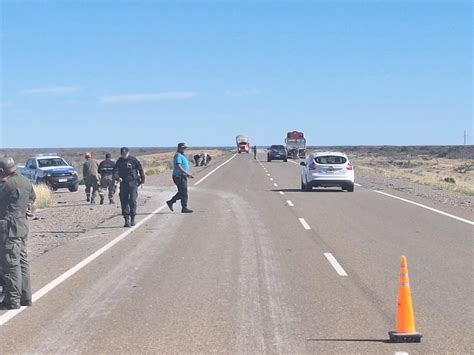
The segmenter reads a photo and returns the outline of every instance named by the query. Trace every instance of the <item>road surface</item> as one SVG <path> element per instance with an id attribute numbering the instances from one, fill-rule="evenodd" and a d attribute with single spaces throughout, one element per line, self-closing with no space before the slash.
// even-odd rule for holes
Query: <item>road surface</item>
<path id="1" fill-rule="evenodd" d="M 242 154 L 233 157 L 213 172 L 209 168 L 190 182 L 190 206 L 196 212 L 190 216 L 170 212 L 162 206 L 172 193 L 149 185 L 144 191 L 154 196 L 140 212 L 138 227 L 124 234 L 120 217 L 112 219 L 99 228 L 47 253 L 32 264 L 36 304 L 32 308 L 0 313 L 0 353 L 143 353 L 172 352 L 289 353 L 473 353 L 473 224 L 357 186 L 354 193 L 343 193 L 336 190 L 299 192 L 299 165 L 291 163 L 254 161 L 250 155 Z M 417 328 L 424 336 L 421 344 L 389 344 L 387 334 L 395 325 L 400 255 L 407 255 Z"/>

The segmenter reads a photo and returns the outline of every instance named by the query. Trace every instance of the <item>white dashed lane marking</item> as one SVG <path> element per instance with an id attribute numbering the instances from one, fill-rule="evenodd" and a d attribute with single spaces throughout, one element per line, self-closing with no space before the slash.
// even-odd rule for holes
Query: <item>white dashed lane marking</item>
<path id="1" fill-rule="evenodd" d="M 331 253 L 324 253 L 324 255 L 328 260 L 333 267 L 340 276 L 348 276 L 344 269 L 342 267 Z"/>
<path id="2" fill-rule="evenodd" d="M 310 230 L 311 228 L 307 222 L 306 222 L 304 218 L 299 218 L 299 220 L 302 225 L 306 230 Z"/>
<path id="3" fill-rule="evenodd" d="M 294 205 L 291 200 L 287 200 L 287 202 L 288 206 L 293 207 L 294 207 Z"/>

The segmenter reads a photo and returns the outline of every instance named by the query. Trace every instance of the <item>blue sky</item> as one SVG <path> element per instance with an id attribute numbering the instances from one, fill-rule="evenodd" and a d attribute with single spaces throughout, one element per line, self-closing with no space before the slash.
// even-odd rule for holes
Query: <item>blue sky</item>
<path id="1" fill-rule="evenodd" d="M 1 0 L 1 94 L 0 147 L 174 146 L 180 140 L 192 145 L 232 145 L 236 134 L 245 133 L 258 145 L 282 143 L 286 132 L 292 130 L 304 130 L 310 145 L 461 144 L 464 130 L 468 130 L 472 144 L 472 3 L 467 1 L 222 1 L 15 1 Z"/>

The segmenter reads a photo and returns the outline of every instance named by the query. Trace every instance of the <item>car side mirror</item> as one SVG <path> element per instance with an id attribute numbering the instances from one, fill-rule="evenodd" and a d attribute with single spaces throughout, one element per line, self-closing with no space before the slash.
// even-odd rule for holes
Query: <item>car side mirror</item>
<path id="1" fill-rule="evenodd" d="M 301 167 L 302 166 L 306 166 L 306 163 L 304 162 L 300 162 Z"/>

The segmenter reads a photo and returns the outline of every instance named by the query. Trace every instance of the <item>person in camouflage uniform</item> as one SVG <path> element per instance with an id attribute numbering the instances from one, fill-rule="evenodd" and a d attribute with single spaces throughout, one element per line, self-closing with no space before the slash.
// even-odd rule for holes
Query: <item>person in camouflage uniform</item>
<path id="1" fill-rule="evenodd" d="M 4 298 L 0 305 L 0 309 L 17 309 L 23 306 L 32 306 L 32 296 L 26 244 L 29 230 L 27 217 L 31 215 L 31 208 L 36 198 L 35 192 L 29 180 L 15 171 L 15 164 L 12 158 L 0 158 L 0 278 L 3 283 L 4 293 Z"/>
<path id="2" fill-rule="evenodd" d="M 96 195 L 99 190 L 99 186 L 100 176 L 98 172 L 98 162 L 92 158 L 92 153 L 87 152 L 85 155 L 86 160 L 83 166 L 83 176 L 86 189 L 85 188 L 86 196 L 86 200 L 92 204 L 94 204 Z"/>
<path id="3" fill-rule="evenodd" d="M 104 160 L 99 164 L 98 172 L 101 177 L 99 194 L 100 196 L 100 204 L 102 205 L 104 203 L 105 193 L 108 191 L 109 204 L 114 204 L 114 197 L 116 189 L 116 182 L 114 176 L 114 171 L 116 163 L 111 158 L 111 154 L 107 153 Z"/>

